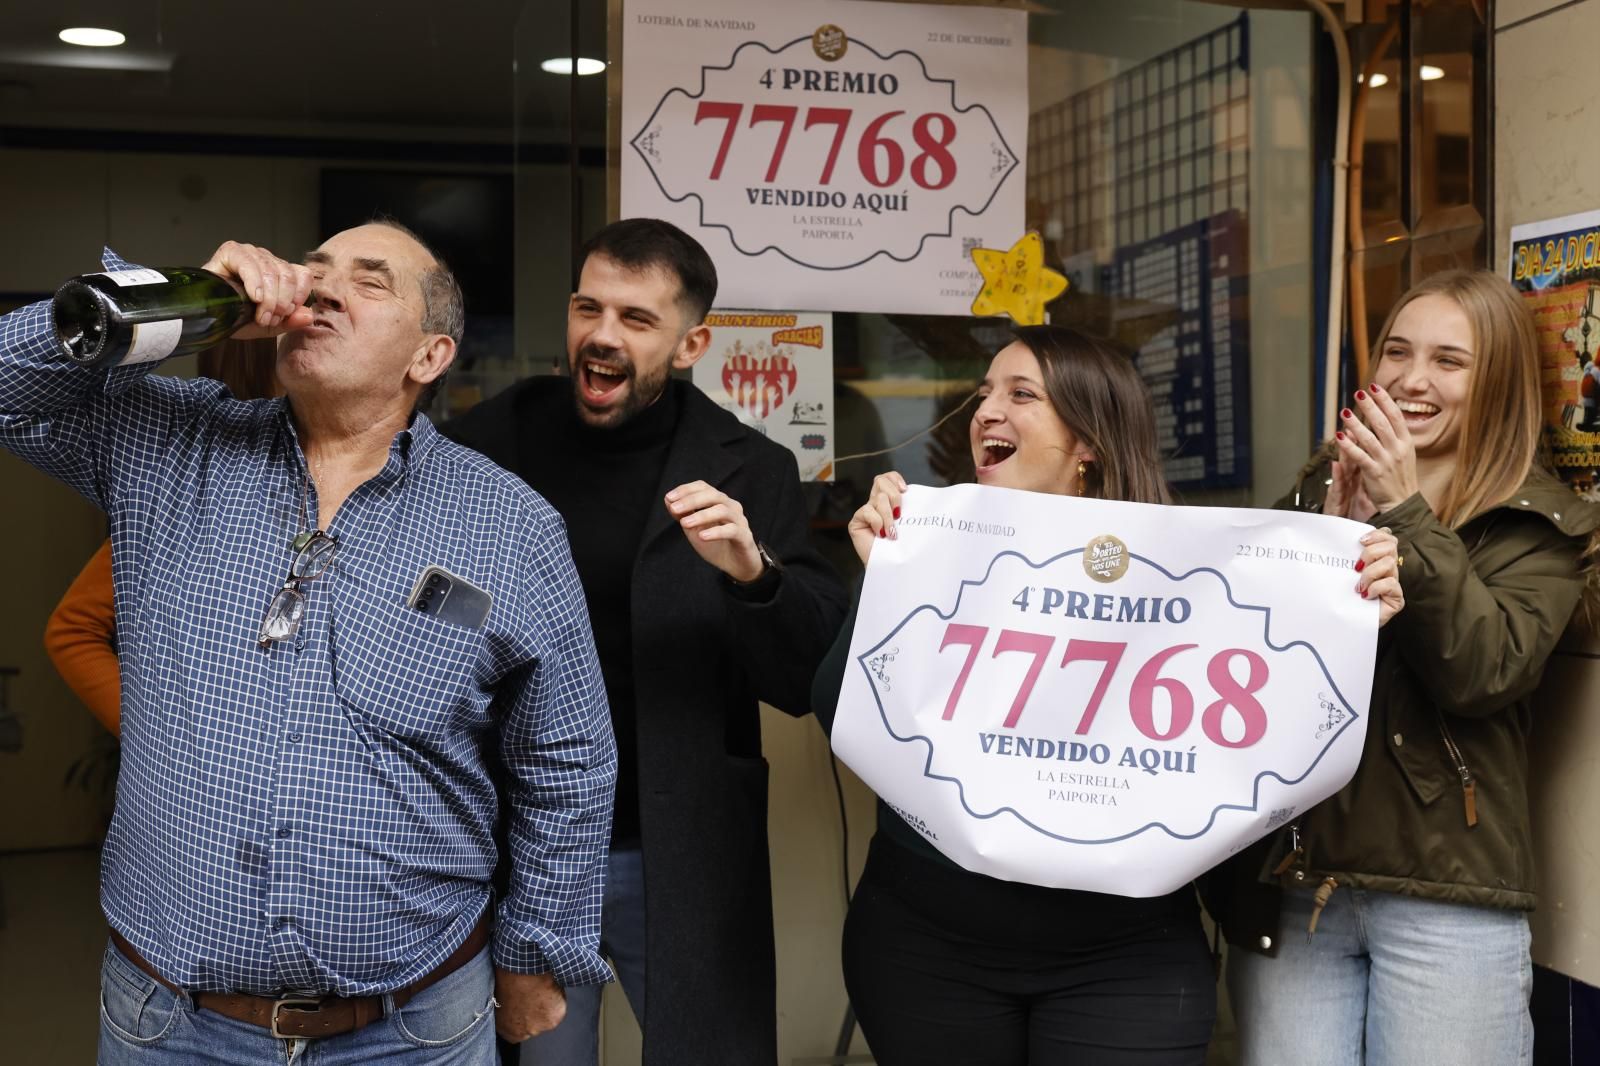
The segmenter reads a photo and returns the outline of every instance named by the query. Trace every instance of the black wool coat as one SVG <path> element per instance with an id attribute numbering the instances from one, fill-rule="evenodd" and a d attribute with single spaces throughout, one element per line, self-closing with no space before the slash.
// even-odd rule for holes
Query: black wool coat
<path id="1" fill-rule="evenodd" d="M 758 700 L 797 717 L 809 712 L 811 678 L 842 624 L 848 600 L 836 573 L 807 543 L 808 517 L 793 455 L 749 429 L 686 382 L 673 380 L 681 413 L 633 569 L 633 638 L 641 833 L 646 893 L 646 1011 L 643 1021 L 645 1066 L 759 1066 L 776 1062 L 774 947 L 767 835 L 767 764 L 761 753 Z M 723 574 L 699 558 L 660 501 L 671 487 L 701 479 L 741 502 L 754 534 L 784 566 L 774 593 L 763 603 L 741 599 Z M 570 378 L 547 376 L 525 379 L 443 428 L 446 434 L 522 476 L 521 450 L 550 443 L 538 429 L 574 402 Z"/>

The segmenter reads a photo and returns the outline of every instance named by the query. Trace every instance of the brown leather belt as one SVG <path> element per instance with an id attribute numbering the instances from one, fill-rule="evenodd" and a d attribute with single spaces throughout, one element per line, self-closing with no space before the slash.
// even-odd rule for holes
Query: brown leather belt
<path id="1" fill-rule="evenodd" d="M 268 1029 L 274 1037 L 285 1039 L 321 1038 L 350 1033 L 384 1016 L 383 995 L 356 997 L 259 996 L 250 994 L 201 992 L 192 995 L 196 1005 L 224 1016 Z M 433 971 L 414 982 L 391 993 L 394 1010 L 399 1010 L 418 994 L 460 968 L 478 954 L 489 941 L 489 915 L 487 911 L 465 941 Z M 109 938 L 127 960 L 163 986 L 180 995 L 184 992 L 159 974 L 114 928 Z"/>

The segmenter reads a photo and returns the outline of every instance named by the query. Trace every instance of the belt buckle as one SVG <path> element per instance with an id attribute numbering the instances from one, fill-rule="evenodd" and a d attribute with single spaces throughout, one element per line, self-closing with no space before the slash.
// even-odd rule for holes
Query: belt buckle
<path id="1" fill-rule="evenodd" d="M 301 1013 L 310 1013 L 321 1009 L 322 1003 L 318 998 L 286 996 L 273 1001 L 269 1027 L 272 1036 L 281 1039 L 302 1039 L 303 1037 L 281 1032 L 279 1028 L 280 1013 L 285 1007 L 297 1009 L 310 1007 L 310 1010 L 302 1010 Z"/>

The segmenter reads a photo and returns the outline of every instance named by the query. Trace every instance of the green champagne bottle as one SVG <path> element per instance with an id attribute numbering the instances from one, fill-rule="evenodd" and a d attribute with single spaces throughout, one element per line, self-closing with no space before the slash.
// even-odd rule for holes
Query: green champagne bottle
<path id="1" fill-rule="evenodd" d="M 63 284 L 53 297 L 53 323 L 63 355 L 80 364 L 99 367 L 141 363 L 199 352 L 220 342 L 254 317 L 255 306 L 234 282 L 195 266 L 154 269 L 142 268 L 82 275 Z"/>

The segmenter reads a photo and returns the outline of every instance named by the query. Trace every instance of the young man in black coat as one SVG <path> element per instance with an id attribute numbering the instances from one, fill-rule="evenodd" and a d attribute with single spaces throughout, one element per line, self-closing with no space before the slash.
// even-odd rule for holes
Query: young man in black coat
<path id="1" fill-rule="evenodd" d="M 584 246 L 578 291 L 570 298 L 567 333 L 568 376 L 539 376 L 520 382 L 444 428 L 446 433 L 520 475 L 562 513 L 588 604 L 617 737 L 619 773 L 602 941 L 643 1030 L 645 1066 L 760 1066 L 776 1060 L 775 983 L 767 834 L 767 765 L 762 757 L 758 700 L 797 716 L 808 712 L 811 677 L 842 623 L 847 598 L 834 572 L 807 544 L 807 517 L 794 458 L 669 372 L 689 368 L 706 353 L 711 336 L 703 318 L 714 300 L 717 274 L 706 252 L 693 238 L 664 221 L 630 218 L 607 226 Z M 564 1023 L 525 1045 L 521 1063 L 537 1066 L 591 1066 L 596 1060 L 599 988 L 573 989 Z"/>

